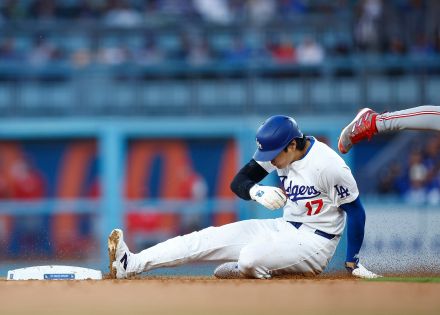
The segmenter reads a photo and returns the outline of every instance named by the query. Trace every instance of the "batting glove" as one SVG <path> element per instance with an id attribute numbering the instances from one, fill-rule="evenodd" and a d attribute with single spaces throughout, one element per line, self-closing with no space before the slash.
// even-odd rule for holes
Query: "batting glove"
<path id="1" fill-rule="evenodd" d="M 256 184 L 250 189 L 249 193 L 251 198 L 270 210 L 274 210 L 278 209 L 282 207 L 287 203 L 287 199 L 284 193 L 280 188 L 269 186 L 261 186 Z"/>
<path id="2" fill-rule="evenodd" d="M 347 270 L 349 272 L 355 277 L 366 279 L 373 279 L 378 278 L 383 276 L 379 275 L 378 275 L 372 272 L 367 269 L 362 265 L 360 263 L 352 262 L 345 262 L 345 267 Z"/>

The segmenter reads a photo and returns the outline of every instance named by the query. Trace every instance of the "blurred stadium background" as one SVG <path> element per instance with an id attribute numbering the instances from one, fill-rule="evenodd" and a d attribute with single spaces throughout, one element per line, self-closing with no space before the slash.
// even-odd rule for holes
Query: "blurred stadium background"
<path id="1" fill-rule="evenodd" d="M 0 5 L 0 271 L 35 264 L 73 264 L 107 270 L 106 237 L 113 227 L 124 227 L 130 247 L 137 251 L 167 238 L 211 225 L 218 225 L 241 219 L 279 215 L 260 208 L 254 203 L 238 201 L 229 189 L 229 183 L 239 167 L 250 159 L 254 150 L 254 131 L 267 116 L 280 113 L 294 116 L 305 133 L 317 136 L 335 149 L 340 130 L 361 107 L 370 106 L 380 112 L 427 104 L 440 105 L 440 2 L 433 0 L 246 0 L 110 0 L 4 0 Z M 440 272 L 440 138 L 438 133 L 405 132 L 381 136 L 358 146 L 345 157 L 357 178 L 367 210 L 367 234 L 363 251 L 366 262 L 372 267 L 401 269 L 426 268 Z M 343 241 L 331 267 L 339 269 L 344 258 Z M 276 184 L 276 177 L 270 177 L 267 182 Z"/>

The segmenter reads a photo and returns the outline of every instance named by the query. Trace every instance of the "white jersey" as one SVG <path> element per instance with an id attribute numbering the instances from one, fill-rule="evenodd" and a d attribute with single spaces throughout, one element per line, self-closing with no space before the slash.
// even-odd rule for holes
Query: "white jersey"
<path id="1" fill-rule="evenodd" d="M 358 197 L 359 193 L 356 182 L 349 168 L 338 154 L 326 145 L 312 137 L 307 137 L 311 141 L 311 145 L 303 158 L 290 164 L 287 168 L 278 169 L 269 162 L 257 162 L 269 173 L 276 170 L 288 198 L 288 200 L 284 208 L 283 218 L 288 221 L 301 222 L 314 229 L 318 229 L 327 233 L 338 235 L 342 234 L 345 224 L 345 212 L 338 207 L 342 204 L 353 202 Z"/>

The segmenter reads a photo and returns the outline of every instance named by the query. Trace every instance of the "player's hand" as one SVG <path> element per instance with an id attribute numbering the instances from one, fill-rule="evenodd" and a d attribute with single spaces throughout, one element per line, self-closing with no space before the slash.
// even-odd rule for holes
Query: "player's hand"
<path id="1" fill-rule="evenodd" d="M 278 209 L 282 207 L 287 203 L 287 199 L 284 193 L 280 188 L 269 186 L 261 186 L 256 184 L 250 189 L 249 193 L 251 198 L 270 210 L 274 210 Z"/>
<path id="2" fill-rule="evenodd" d="M 383 276 L 379 275 L 378 275 L 372 272 L 367 269 L 362 265 L 360 263 L 352 262 L 345 262 L 345 267 L 349 273 L 350 273 L 355 277 L 366 279 L 373 279 L 378 278 Z"/>

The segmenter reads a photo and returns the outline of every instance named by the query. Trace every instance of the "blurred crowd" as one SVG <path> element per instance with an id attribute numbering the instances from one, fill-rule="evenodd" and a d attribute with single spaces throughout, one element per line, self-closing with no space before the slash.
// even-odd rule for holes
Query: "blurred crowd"
<path id="1" fill-rule="evenodd" d="M 423 146 L 414 146 L 407 157 L 402 163 L 393 162 L 387 170 L 383 174 L 378 189 L 379 193 L 384 194 L 397 194 L 404 197 L 405 201 L 410 204 L 419 205 L 427 204 L 430 205 L 440 205 L 440 137 L 436 134 L 427 139 Z"/>
<path id="2" fill-rule="evenodd" d="M 0 62 L 11 61 L 26 62 L 35 66 L 59 62 L 68 62 L 79 67 L 94 64 L 117 65 L 127 63 L 150 65 L 176 61 L 194 65 L 201 65 L 216 62 L 262 62 L 312 64 L 320 64 L 329 56 L 343 56 L 371 52 L 402 56 L 422 56 L 439 55 L 440 48 L 440 1 L 428 0 L 342 0 L 334 1 L 312 0 L 195 0 L 189 1 L 167 0 L 29 0 L 25 1 L 8 0 L 0 2 L 0 24 L 11 27 L 20 22 L 37 21 L 41 23 L 64 23 L 60 30 L 48 31 L 8 32 L 0 33 Z M 75 32 L 63 32 L 66 20 L 71 29 L 71 23 L 90 23 L 126 32 L 100 32 L 93 28 Z M 342 22 L 342 29 L 336 26 Z M 166 24 L 172 20 L 175 24 Z"/>
<path id="3" fill-rule="evenodd" d="M 82 20 L 99 19 L 112 25 L 129 26 L 139 25 L 146 19 L 159 15 L 173 16 L 188 19 L 199 18 L 213 23 L 226 24 L 231 23 L 245 19 L 255 23 L 265 23 L 273 19 L 285 19 L 295 15 L 300 15 L 312 13 L 340 14 L 359 6 L 358 1 L 346 0 L 329 1 L 321 0 L 191 0 L 185 1 L 171 0 L 35 0 L 4 0 L 1 6 L 2 18 L 6 20 L 41 19 L 45 20 L 66 19 L 78 19 Z"/>
<path id="4" fill-rule="evenodd" d="M 41 36 L 32 39 L 32 44 L 30 48 L 21 50 L 17 39 L 10 37 L 0 42 L 0 62 L 10 62 L 25 63 L 35 67 L 67 62 L 77 67 L 83 67 L 91 64 L 106 65 L 136 64 L 145 66 L 162 64 L 170 62 L 188 64 L 194 66 L 212 64 L 216 62 L 239 63 L 245 63 L 250 61 L 259 62 L 271 60 L 275 63 L 286 64 L 319 64 L 324 60 L 325 52 L 322 46 L 311 37 L 306 37 L 295 46 L 292 40 L 286 37 L 279 39 L 272 40 L 263 47 L 255 50 L 245 44 L 244 40 L 239 35 L 231 39 L 231 45 L 222 49 L 214 49 L 205 36 L 183 33 L 178 35 L 175 47 L 167 48 L 159 46 L 157 36 L 149 34 L 145 37 L 141 45 L 129 45 L 123 40 L 119 40 L 115 43 L 105 44 L 97 48 L 79 47 L 69 50 L 54 41 Z"/>

